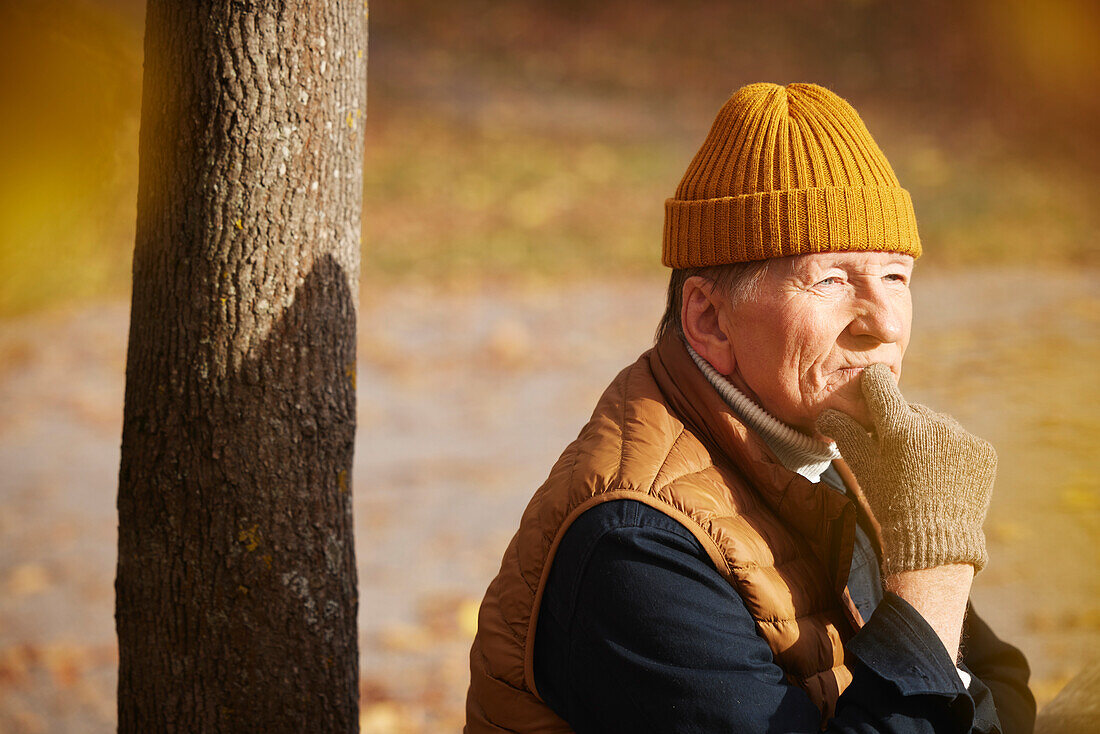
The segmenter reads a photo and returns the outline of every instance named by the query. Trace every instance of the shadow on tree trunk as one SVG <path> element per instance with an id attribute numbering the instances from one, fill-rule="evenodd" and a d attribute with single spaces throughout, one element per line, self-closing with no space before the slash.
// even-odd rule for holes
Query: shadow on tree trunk
<path id="1" fill-rule="evenodd" d="M 296 290 L 292 302 L 262 341 L 219 378 L 214 359 L 218 329 L 200 328 L 207 311 L 173 303 L 165 288 L 135 289 L 134 321 L 150 313 L 182 316 L 193 328 L 149 328 L 130 346 L 118 509 L 120 521 L 116 614 L 120 644 L 119 731 L 183 730 L 352 731 L 357 721 L 357 595 L 350 487 L 355 421 L 355 305 L 345 272 L 332 255 L 323 255 Z"/>

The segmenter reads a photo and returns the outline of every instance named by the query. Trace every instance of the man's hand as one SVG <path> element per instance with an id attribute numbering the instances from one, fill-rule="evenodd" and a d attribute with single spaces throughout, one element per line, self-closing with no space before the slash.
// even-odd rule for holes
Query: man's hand
<path id="1" fill-rule="evenodd" d="M 898 594 L 918 610 L 938 634 L 952 659 L 957 657 L 962 623 L 973 574 L 985 565 L 987 558 L 984 534 L 982 530 L 996 468 L 996 453 L 990 444 L 966 432 L 956 420 L 921 405 L 906 403 L 885 364 L 867 366 L 861 376 L 861 388 L 874 424 L 874 433 L 868 434 L 852 417 L 834 410 L 825 410 L 815 423 L 820 432 L 835 439 L 842 455 L 855 475 L 882 530 L 884 587 Z"/>
<path id="2" fill-rule="evenodd" d="M 885 365 L 875 364 L 863 370 L 860 384 L 875 427 L 870 436 L 852 417 L 834 410 L 825 410 L 815 423 L 820 432 L 835 439 L 842 455 L 854 473 L 882 529 L 884 549 L 883 572 L 887 574 L 966 562 L 980 571 L 987 559 L 983 526 L 996 468 L 996 454 L 991 444 L 966 432 L 956 420 L 918 404 L 907 404 Z"/>

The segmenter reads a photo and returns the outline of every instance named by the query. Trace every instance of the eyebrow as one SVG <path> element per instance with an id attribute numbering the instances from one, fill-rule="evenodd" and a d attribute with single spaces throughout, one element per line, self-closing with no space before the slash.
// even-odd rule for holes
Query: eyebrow
<path id="1" fill-rule="evenodd" d="M 825 270 L 834 268 L 845 270 L 849 267 L 837 259 L 831 260 L 819 261 L 804 261 L 798 264 L 792 260 L 788 271 L 788 275 L 796 277 L 808 277 L 813 269 Z M 908 267 L 915 264 L 907 261 L 904 255 L 899 253 L 896 257 L 892 257 L 883 264 L 883 267 L 897 266 Z"/>

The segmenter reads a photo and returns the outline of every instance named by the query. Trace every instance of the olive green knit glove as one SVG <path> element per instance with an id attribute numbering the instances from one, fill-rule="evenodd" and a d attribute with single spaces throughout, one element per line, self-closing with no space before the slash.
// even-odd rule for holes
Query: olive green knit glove
<path id="1" fill-rule="evenodd" d="M 886 365 L 876 363 L 862 370 L 861 388 L 876 430 L 869 435 L 851 416 L 827 408 L 816 421 L 818 431 L 835 439 L 841 454 L 856 477 L 882 530 L 884 575 L 956 563 L 971 563 L 977 572 L 986 564 L 987 554 L 982 526 L 988 506 L 996 469 L 996 453 L 989 443 L 966 432 L 952 417 L 935 412 L 923 405 L 906 403 Z"/>

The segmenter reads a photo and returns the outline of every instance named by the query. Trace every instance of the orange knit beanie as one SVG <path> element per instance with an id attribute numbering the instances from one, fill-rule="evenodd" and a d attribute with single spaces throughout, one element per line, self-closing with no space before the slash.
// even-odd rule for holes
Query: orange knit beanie
<path id="1" fill-rule="evenodd" d="M 706 139 L 687 170 L 673 198 L 667 200 L 663 245 L 663 264 L 676 268 L 708 266 L 827 251 L 888 251 L 920 257 L 921 247 L 910 195 L 900 184 L 886 159 L 855 110 L 834 92 L 817 85 L 756 83 L 738 89 L 721 109 Z"/>

